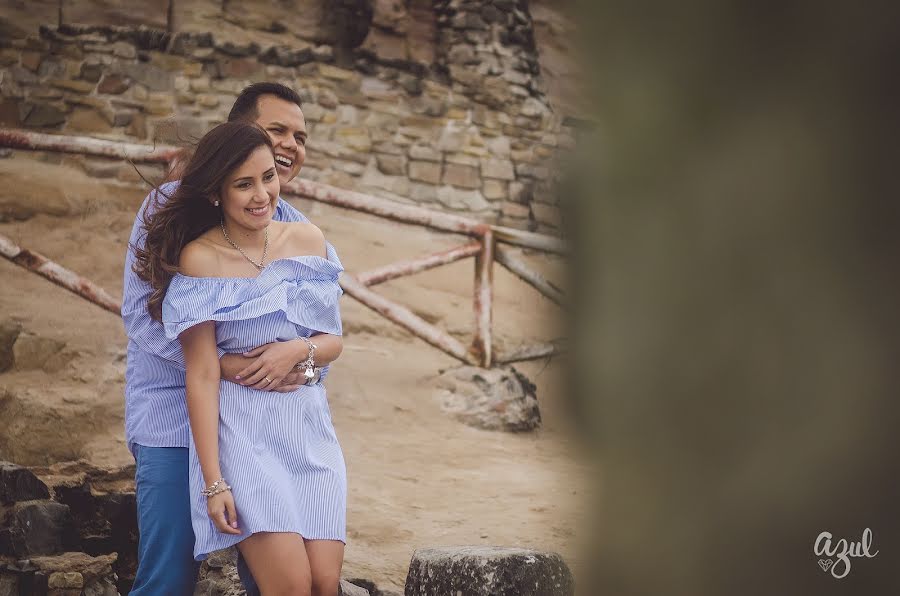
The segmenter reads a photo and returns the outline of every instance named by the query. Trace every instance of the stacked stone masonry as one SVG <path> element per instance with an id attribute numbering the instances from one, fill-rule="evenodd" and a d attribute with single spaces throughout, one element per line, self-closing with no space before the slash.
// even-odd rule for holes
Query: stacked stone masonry
<path id="1" fill-rule="evenodd" d="M 551 109 L 543 93 L 526 0 L 501 1 L 434 0 L 432 6 L 411 0 L 389 15 L 398 4 L 377 2 L 369 37 L 404 34 L 405 51 L 384 55 L 386 45 L 363 42 L 348 61 L 335 58 L 344 53 L 329 45 L 289 47 L 231 43 L 212 34 L 178 33 L 171 35 L 151 29 L 90 26 L 42 27 L 40 35 L 0 42 L 0 125 L 149 143 L 186 144 L 225 119 L 236 94 L 251 81 L 277 80 L 301 92 L 310 138 L 302 177 L 407 203 L 460 212 L 485 221 L 551 233 L 561 226 L 557 184 L 561 160 L 574 146 L 574 134 Z M 70 158 L 94 175 L 135 179 L 130 167 L 97 159 Z M 142 168 L 151 178 L 162 170 Z M 418 41 L 427 51 L 412 51 Z"/>

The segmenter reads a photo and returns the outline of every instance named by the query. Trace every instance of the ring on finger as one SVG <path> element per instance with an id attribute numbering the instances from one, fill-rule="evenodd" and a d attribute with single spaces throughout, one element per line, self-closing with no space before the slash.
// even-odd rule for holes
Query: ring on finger
<path id="1" fill-rule="evenodd" d="M 264 380 L 268 382 L 266 383 L 272 383 L 272 379 L 271 379 L 267 376 L 263 378 L 265 379 Z"/>

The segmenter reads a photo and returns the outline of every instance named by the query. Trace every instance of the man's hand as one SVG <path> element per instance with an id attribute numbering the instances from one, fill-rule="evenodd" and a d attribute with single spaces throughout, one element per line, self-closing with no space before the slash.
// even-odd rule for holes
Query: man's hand
<path id="1" fill-rule="evenodd" d="M 238 384 L 246 385 L 246 379 L 244 382 L 236 377 L 246 370 L 253 362 L 255 358 L 246 356 L 241 354 L 225 354 L 220 358 L 221 378 L 227 381 Z M 262 387 L 261 390 L 268 391 L 274 391 L 286 393 L 297 390 L 305 381 L 302 371 L 293 369 L 281 379 L 280 383 L 266 387 Z M 306 348 L 300 347 L 301 351 Z"/>
<path id="2" fill-rule="evenodd" d="M 295 364 L 304 358 L 303 354 L 309 350 L 298 340 L 289 341 L 268 343 L 243 354 L 252 359 L 236 376 L 237 381 L 242 385 L 261 390 L 271 390 L 284 384 L 284 380 L 290 373 L 295 372 Z"/>

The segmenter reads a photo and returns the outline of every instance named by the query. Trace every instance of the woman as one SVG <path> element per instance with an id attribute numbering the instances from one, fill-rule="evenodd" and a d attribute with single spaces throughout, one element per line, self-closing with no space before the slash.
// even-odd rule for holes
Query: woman
<path id="1" fill-rule="evenodd" d="M 332 425 L 324 387 L 315 380 L 315 369 L 336 360 L 342 350 L 338 276 L 343 267 L 319 229 L 308 223 L 283 223 L 272 220 L 280 190 L 271 142 L 264 131 L 252 123 L 230 122 L 216 127 L 201 139 L 176 192 L 145 221 L 145 247 L 137 252 L 136 272 L 153 286 L 148 311 L 164 323 L 167 335 L 179 338 L 185 356 L 187 400 L 192 435 L 191 464 L 192 518 L 196 560 L 205 559 L 210 552 L 237 544 L 263 594 L 337 594 L 345 540 L 346 478 L 343 456 Z M 222 352 L 241 352 L 275 340 L 290 346 L 239 373 L 235 383 L 219 380 L 219 358 Z M 276 384 L 296 366 L 304 370 L 312 382 L 291 393 L 264 392 L 257 390 Z"/>

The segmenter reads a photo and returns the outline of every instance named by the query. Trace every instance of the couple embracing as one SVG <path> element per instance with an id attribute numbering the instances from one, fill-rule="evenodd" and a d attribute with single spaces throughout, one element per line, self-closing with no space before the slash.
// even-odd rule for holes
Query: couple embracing
<path id="1" fill-rule="evenodd" d="M 237 545 L 241 579 L 250 594 L 337 595 L 346 535 L 346 474 L 342 452 L 336 437 L 322 380 L 342 350 L 338 276 L 343 266 L 320 230 L 279 197 L 281 186 L 296 176 L 305 160 L 307 133 L 300 98 L 291 88 L 275 83 L 257 83 L 246 88 L 237 98 L 226 123 L 215 127 L 200 140 L 179 181 L 164 184 L 148 195 L 135 222 L 126 259 L 122 314 L 129 340 L 126 380 L 126 441 L 135 458 L 139 539 L 138 568 L 132 595 L 192 594 L 200 562 L 213 551 Z"/>

